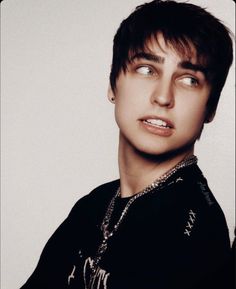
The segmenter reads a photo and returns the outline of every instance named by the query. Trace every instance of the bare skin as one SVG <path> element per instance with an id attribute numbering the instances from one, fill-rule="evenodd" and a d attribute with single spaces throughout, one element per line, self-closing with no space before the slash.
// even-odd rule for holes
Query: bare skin
<path id="1" fill-rule="evenodd" d="M 167 160 L 162 160 L 157 157 L 152 160 L 143 156 L 138 152 L 124 145 L 122 140 L 122 136 L 120 136 L 119 148 L 118 161 L 119 167 L 120 179 L 121 197 L 129 197 L 134 195 L 142 190 L 149 185 L 155 180 L 160 177 L 169 170 L 182 160 L 188 156 L 191 156 L 193 153 L 193 147 L 188 149 L 182 153 L 177 155 Z"/>
<path id="2" fill-rule="evenodd" d="M 201 68 L 197 63 L 194 55 L 189 59 L 184 59 L 171 47 L 165 44 L 162 35 L 159 35 L 159 45 L 153 41 L 149 46 L 150 52 L 139 55 L 129 64 L 126 72 L 121 71 L 117 80 L 115 93 L 110 87 L 108 93 L 108 97 L 111 102 L 115 104 L 115 117 L 120 130 L 119 143 L 119 166 L 121 186 L 121 197 L 127 197 L 136 194 L 173 167 L 179 162 L 188 156 L 192 155 L 194 151 L 194 145 L 202 130 L 206 117 L 206 106 L 210 91 L 210 87 Z M 213 120 L 208 118 L 207 122 Z"/>

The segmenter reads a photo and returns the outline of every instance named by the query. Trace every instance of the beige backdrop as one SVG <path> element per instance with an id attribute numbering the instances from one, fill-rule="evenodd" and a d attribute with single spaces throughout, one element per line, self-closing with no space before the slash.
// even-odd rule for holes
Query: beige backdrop
<path id="1" fill-rule="evenodd" d="M 142 4 L 144 0 L 46 0 L 42 1 L 26 0 L 3 0 L 2 5 L 2 42 L 2 200 L 2 289 L 18 289 L 35 267 L 44 244 L 52 233 L 67 215 L 76 200 L 98 185 L 117 177 L 118 173 L 116 157 L 118 133 L 113 117 L 113 106 L 106 100 L 106 95 L 111 57 L 113 35 L 122 19 L 127 16 L 136 5 Z M 223 94 L 215 121 L 207 126 L 196 149 L 200 165 L 208 179 L 210 186 L 226 215 L 232 240 L 234 221 L 234 70 L 232 68 Z M 233 30 L 234 26 L 234 2 L 230 0 L 194 0 L 193 3 L 204 5 Z"/>

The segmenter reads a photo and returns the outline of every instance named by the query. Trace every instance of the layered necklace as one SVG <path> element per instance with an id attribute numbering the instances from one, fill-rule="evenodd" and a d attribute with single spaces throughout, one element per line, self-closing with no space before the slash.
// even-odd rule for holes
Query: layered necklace
<path id="1" fill-rule="evenodd" d="M 130 198 L 120 215 L 116 223 L 113 228 L 109 230 L 111 219 L 113 213 L 116 200 L 121 196 L 120 186 L 116 193 L 110 202 L 101 225 L 101 230 L 103 234 L 103 239 L 97 250 L 96 254 L 93 258 L 93 261 L 91 265 L 92 275 L 96 273 L 99 263 L 103 255 L 107 249 L 109 240 L 119 228 L 121 224 L 126 216 L 131 205 L 139 198 L 156 189 L 160 190 L 159 189 L 163 187 L 168 179 L 180 169 L 184 168 L 197 163 L 197 157 L 193 155 L 185 159 L 180 162 L 174 167 L 168 171 L 149 185 L 143 190 L 134 195 L 132 198 Z"/>

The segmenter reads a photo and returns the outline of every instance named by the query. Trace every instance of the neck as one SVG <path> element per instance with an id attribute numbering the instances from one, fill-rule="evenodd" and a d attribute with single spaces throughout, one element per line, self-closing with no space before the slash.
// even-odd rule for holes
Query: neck
<path id="1" fill-rule="evenodd" d="M 119 160 L 120 181 L 121 197 L 128 197 L 132 196 L 141 191 L 145 188 L 155 180 L 160 177 L 182 160 L 187 157 L 193 154 L 193 146 L 183 151 L 174 154 L 155 156 L 144 154 L 139 151 L 135 150 L 131 145 L 124 144 L 120 138 L 119 147 L 119 155 L 118 162 Z"/>

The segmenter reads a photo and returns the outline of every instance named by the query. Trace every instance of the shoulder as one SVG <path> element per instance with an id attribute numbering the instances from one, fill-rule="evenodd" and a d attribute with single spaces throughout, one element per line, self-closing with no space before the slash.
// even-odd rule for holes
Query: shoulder
<path id="1" fill-rule="evenodd" d="M 106 206 L 116 192 L 119 186 L 119 180 L 113 180 L 115 181 L 108 182 L 101 185 L 92 190 L 91 192 L 80 199 L 76 202 L 71 211 L 70 214 L 71 215 L 77 214 L 79 212 L 85 212 L 88 208 L 91 209 L 96 209 L 96 208 L 104 205 Z"/>
<path id="2" fill-rule="evenodd" d="M 195 165 L 191 167 L 182 172 L 182 178 L 183 182 L 181 183 L 180 184 L 179 189 L 183 190 L 183 195 L 187 202 L 191 203 L 197 207 L 198 207 L 204 211 L 215 211 L 215 209 L 219 210 L 219 212 L 223 212 L 222 211 L 214 195 L 209 187 L 207 180 L 200 169 L 197 165 Z"/>
<path id="3" fill-rule="evenodd" d="M 113 180 L 115 181 L 108 182 L 101 185 L 97 187 L 88 194 L 87 196 L 92 199 L 94 198 L 96 199 L 97 197 L 101 198 L 109 198 L 114 195 L 114 194 L 117 190 L 119 186 L 120 182 L 119 180 Z"/>
<path id="4" fill-rule="evenodd" d="M 224 214 L 221 208 L 209 187 L 207 180 L 197 165 L 193 165 L 178 172 L 173 180 L 172 191 L 169 195 L 174 196 L 173 208 L 175 213 L 174 217 L 168 219 L 170 224 L 172 221 L 172 233 L 170 237 L 172 242 L 174 239 L 176 249 L 173 253 L 173 258 L 172 262 L 179 266 L 180 259 L 186 273 L 187 271 L 191 281 L 199 282 L 197 288 L 220 288 L 214 284 L 224 280 L 224 271 L 229 261 L 230 255 L 230 245 L 228 229 Z M 196 271 L 199 274 L 196 280 Z M 228 288 L 226 285 L 221 288 Z"/>
<path id="5" fill-rule="evenodd" d="M 216 224 L 218 220 L 219 222 L 221 219 L 222 224 L 226 225 L 225 217 L 223 212 L 219 204 L 214 195 L 209 187 L 208 182 L 207 180 L 197 165 L 193 170 L 193 174 L 195 177 L 190 186 L 190 187 L 192 191 L 192 198 L 198 211 L 204 216 L 207 216 L 209 220 L 213 221 Z"/>
<path id="6" fill-rule="evenodd" d="M 111 197 L 112 193 L 111 189 L 115 188 L 115 187 L 120 182 L 114 181 L 101 185 L 93 190 L 87 195 L 86 195 L 77 201 L 66 218 L 53 234 L 48 243 L 49 245 L 56 243 L 62 243 L 66 242 L 71 244 L 81 241 L 81 235 L 79 234 L 75 234 L 75 227 L 77 232 L 87 230 L 87 226 L 92 222 L 98 218 L 101 213 L 102 209 L 101 209 L 104 205 L 106 199 L 107 203 Z M 80 240 L 76 240 L 79 238 Z"/>
<path id="7" fill-rule="evenodd" d="M 223 240 L 227 243 L 229 243 L 229 238 L 228 229 L 226 221 L 225 216 L 220 206 L 212 192 L 209 187 L 207 180 L 198 166 L 194 166 L 185 172 L 183 178 L 184 180 L 180 186 L 182 187 L 183 193 L 184 202 L 187 208 L 186 213 L 186 228 L 191 227 L 191 231 L 192 235 L 198 238 L 205 238 L 209 240 Z"/>

